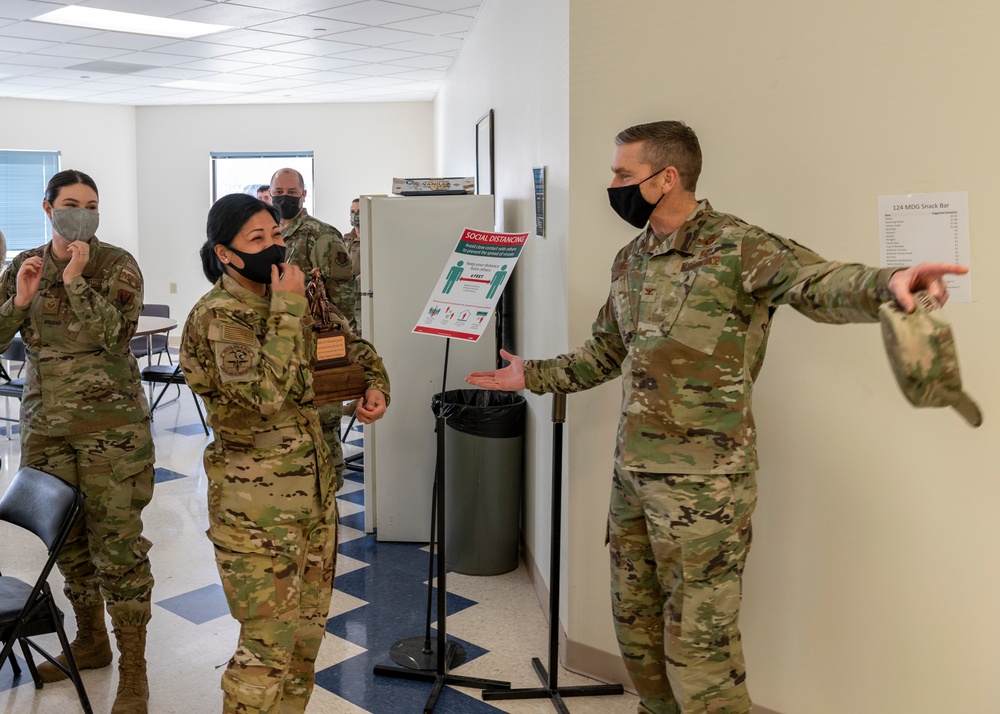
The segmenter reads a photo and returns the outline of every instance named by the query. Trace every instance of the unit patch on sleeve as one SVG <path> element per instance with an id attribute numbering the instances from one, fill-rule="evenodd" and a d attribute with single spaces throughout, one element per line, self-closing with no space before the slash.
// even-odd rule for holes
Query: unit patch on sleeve
<path id="1" fill-rule="evenodd" d="M 139 275 L 131 270 L 132 269 L 126 267 L 121 269 L 118 278 L 121 282 L 132 287 L 134 291 L 140 291 L 142 288 L 142 281 Z"/>
<path id="2" fill-rule="evenodd" d="M 217 360 L 218 366 L 224 378 L 232 379 L 244 376 L 251 371 L 254 361 L 254 349 L 244 344 L 233 343 L 219 346 L 217 350 Z"/>

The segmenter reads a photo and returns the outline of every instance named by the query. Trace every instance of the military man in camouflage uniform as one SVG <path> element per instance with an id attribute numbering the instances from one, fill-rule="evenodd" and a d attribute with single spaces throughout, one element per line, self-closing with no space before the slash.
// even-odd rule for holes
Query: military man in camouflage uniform
<path id="1" fill-rule="evenodd" d="M 294 169 L 284 168 L 277 171 L 271 178 L 270 189 L 272 204 L 280 213 L 280 224 L 287 251 L 286 258 L 287 262 L 298 267 L 308 276 L 315 267 L 319 269 L 328 297 L 347 319 L 352 329 L 356 328 L 355 307 L 357 288 L 350 255 L 342 235 L 336 228 L 309 215 L 304 205 L 304 200 L 307 194 L 301 174 Z M 339 436 L 343 407 L 339 404 L 329 404 L 318 407 L 325 439 L 333 454 L 339 475 L 343 473 L 344 467 L 341 443 Z"/>
<path id="2" fill-rule="evenodd" d="M 357 334 L 361 334 L 360 324 L 361 314 L 361 294 L 360 285 L 361 263 L 359 230 L 360 226 L 360 199 L 353 199 L 350 208 L 350 222 L 352 227 L 350 231 L 344 235 L 344 241 L 349 253 L 352 264 L 352 271 L 357 283 L 357 287 L 355 303 L 355 319 L 358 324 Z"/>
<path id="3" fill-rule="evenodd" d="M 214 544 L 217 564 L 231 613 L 241 624 L 240 643 L 222 678 L 226 714 L 303 713 L 313 688 L 315 660 L 324 635 L 332 590 L 337 545 L 336 472 L 313 403 L 312 369 L 316 356 L 316 340 L 306 299 L 303 272 L 288 264 L 269 286 L 251 284 L 230 270 L 228 246 L 237 249 L 236 239 L 226 236 L 214 247 L 223 263 L 205 268 L 216 285 L 193 307 L 184 328 L 179 359 L 189 386 L 204 399 L 215 438 L 203 455 L 208 481 L 209 537 Z M 388 402 L 389 382 L 382 362 L 371 345 L 347 331 L 347 355 L 351 361 L 364 366 L 367 391 L 357 417 L 365 423 L 381 417 Z M 236 194 L 216 202 L 255 201 L 252 197 Z"/>
<path id="4" fill-rule="evenodd" d="M 50 182 L 44 206 L 53 220 L 53 239 L 48 245 L 18 254 L 0 278 L 0 351 L 5 350 L 19 330 L 24 342 L 27 365 L 21 408 L 21 464 L 51 473 L 78 487 L 84 493 L 84 514 L 71 533 L 57 560 L 77 622 L 77 634 L 71 648 L 79 668 L 99 668 L 111 664 L 112 654 L 104 617 L 105 604 L 111 617 L 119 651 L 119 685 L 112 714 L 146 713 L 148 694 L 144 650 L 153 579 L 147 554 L 151 544 L 142 534 L 141 512 L 151 499 L 154 479 L 154 451 L 147 403 L 130 345 L 143 305 L 143 279 L 137 263 L 126 250 L 100 242 L 89 229 L 73 237 L 63 223 L 62 211 L 94 211 L 92 227 L 96 231 L 97 191 L 90 177 L 72 170 L 57 173 Z M 38 669 L 44 681 L 56 681 L 66 676 L 46 661 Z"/>
<path id="5" fill-rule="evenodd" d="M 702 158 L 696 134 L 681 122 L 661 122 L 629 128 L 617 136 L 609 198 L 616 213 L 643 232 L 619 252 L 612 265 L 610 293 L 594 324 L 592 336 L 581 348 L 552 359 L 527 361 L 503 351 L 510 364 L 501 370 L 472 373 L 467 381 L 484 388 L 569 393 L 590 388 L 622 375 L 623 391 L 609 519 L 612 609 L 622 656 L 640 698 L 640 714 L 747 714 L 751 709 L 738 624 L 742 575 L 751 540 L 751 516 L 755 507 L 757 457 L 751 401 L 753 383 L 762 364 L 771 317 L 777 305 L 787 304 L 814 320 L 833 323 L 877 321 L 879 304 L 895 297 L 907 311 L 913 307 L 911 292 L 924 287 L 942 300 L 947 296 L 942 274 L 966 272 L 961 266 L 926 264 L 899 271 L 826 261 L 810 250 L 721 212 L 694 196 Z"/>

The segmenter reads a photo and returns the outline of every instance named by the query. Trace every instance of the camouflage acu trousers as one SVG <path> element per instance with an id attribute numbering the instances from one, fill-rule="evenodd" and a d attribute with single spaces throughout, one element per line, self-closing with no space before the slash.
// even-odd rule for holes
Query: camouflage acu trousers
<path id="1" fill-rule="evenodd" d="M 745 668 L 738 622 L 744 566 L 751 542 L 751 517 L 756 501 L 756 483 L 753 473 L 723 475 L 651 474 L 616 469 L 611 497 L 609 525 L 612 609 L 621 653 L 640 698 L 639 714 L 749 714 L 752 704 L 745 684 Z"/>
<path id="2" fill-rule="evenodd" d="M 345 467 L 340 434 L 342 417 L 344 410 L 342 403 L 333 403 L 317 407 L 322 430 L 323 438 L 330 450 L 336 474 L 336 491 L 343 487 L 343 476 Z"/>
<path id="3" fill-rule="evenodd" d="M 84 494 L 84 514 L 71 532 L 57 560 L 58 567 L 65 580 L 64 592 L 70 601 L 85 606 L 106 606 L 115 626 L 144 626 L 150 619 L 150 601 L 153 579 L 147 553 L 152 544 L 142 534 L 141 511 L 151 501 L 154 479 L 154 451 L 149 421 L 86 434 L 55 437 L 40 435 L 27 430 L 21 433 L 21 464 L 53 474 L 78 487 Z"/>
<path id="4" fill-rule="evenodd" d="M 316 657 L 323 639 L 332 593 L 337 542 L 337 515 L 334 507 L 332 515 L 261 528 L 243 528 L 212 521 L 209 536 L 215 545 L 216 561 L 231 614 L 241 625 L 238 647 L 222 677 L 225 714 L 290 714 L 304 712 L 314 686 Z"/>

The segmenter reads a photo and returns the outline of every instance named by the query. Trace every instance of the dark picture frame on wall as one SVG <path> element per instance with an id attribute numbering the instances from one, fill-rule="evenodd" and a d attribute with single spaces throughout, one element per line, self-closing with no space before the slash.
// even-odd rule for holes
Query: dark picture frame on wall
<path id="1" fill-rule="evenodd" d="M 493 119 L 494 113 L 491 108 L 486 114 L 477 121 L 476 128 L 476 193 L 480 195 L 494 194 L 494 178 L 493 161 L 494 157 L 493 142 Z"/>

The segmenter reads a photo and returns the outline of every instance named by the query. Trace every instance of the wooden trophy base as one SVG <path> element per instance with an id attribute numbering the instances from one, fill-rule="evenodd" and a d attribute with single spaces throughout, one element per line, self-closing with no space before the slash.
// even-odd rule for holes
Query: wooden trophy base
<path id="1" fill-rule="evenodd" d="M 313 386 L 315 394 L 313 403 L 317 406 L 348 401 L 363 397 L 366 390 L 366 386 L 364 369 L 361 365 L 353 364 L 336 366 L 316 366 L 313 375 Z"/>

